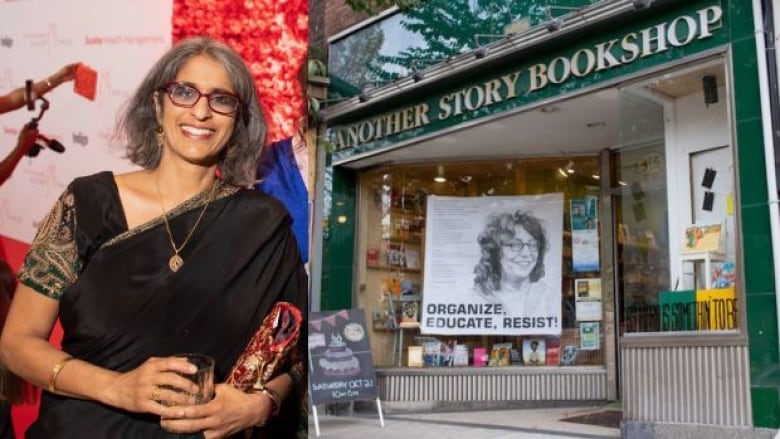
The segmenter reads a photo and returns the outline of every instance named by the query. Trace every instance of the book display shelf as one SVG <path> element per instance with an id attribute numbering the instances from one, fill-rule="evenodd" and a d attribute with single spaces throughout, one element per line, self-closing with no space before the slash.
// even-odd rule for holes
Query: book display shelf
<path id="1" fill-rule="evenodd" d="M 363 213 L 366 224 L 370 224 L 365 231 L 367 239 L 363 242 L 365 259 L 364 285 L 367 293 L 375 297 L 370 312 L 373 318 L 373 326 L 378 345 L 383 346 L 376 354 L 379 365 L 394 366 L 405 365 L 407 347 L 419 331 L 423 266 L 425 220 L 424 199 L 418 200 L 409 197 L 401 198 L 390 191 L 378 196 Z"/>

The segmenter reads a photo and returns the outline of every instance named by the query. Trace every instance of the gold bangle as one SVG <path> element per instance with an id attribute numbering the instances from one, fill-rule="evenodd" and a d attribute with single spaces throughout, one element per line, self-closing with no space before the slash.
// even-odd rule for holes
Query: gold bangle
<path id="1" fill-rule="evenodd" d="M 277 416 L 281 408 L 281 398 L 279 394 L 274 390 L 264 386 L 260 387 L 254 387 L 249 390 L 250 393 L 257 394 L 262 394 L 269 398 L 273 404 L 273 408 L 271 416 Z M 259 427 L 264 425 L 264 423 L 260 424 L 255 425 Z"/>
<path id="2" fill-rule="evenodd" d="M 67 356 L 56 363 L 52 369 L 49 380 L 48 391 L 52 393 L 56 393 L 56 381 L 61 371 L 64 367 L 69 361 L 75 358 L 71 356 Z"/>
<path id="3" fill-rule="evenodd" d="M 272 412 L 271 416 L 275 416 L 279 414 L 281 407 L 281 398 L 279 394 L 271 388 L 265 387 L 260 391 L 265 395 L 271 399 L 274 406 L 274 410 Z"/>

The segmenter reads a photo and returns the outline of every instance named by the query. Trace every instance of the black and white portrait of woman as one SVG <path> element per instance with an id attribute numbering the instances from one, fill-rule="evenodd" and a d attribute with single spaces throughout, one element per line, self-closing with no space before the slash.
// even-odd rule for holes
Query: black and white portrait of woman
<path id="1" fill-rule="evenodd" d="M 512 316 L 533 317 L 557 315 L 560 308 L 559 296 L 553 292 L 545 277 L 545 255 L 549 251 L 547 233 L 541 221 L 529 212 L 519 210 L 512 212 L 498 213 L 490 215 L 487 225 L 477 238 L 481 253 L 480 260 L 474 268 L 474 283 L 475 291 L 479 297 L 489 302 L 500 302 L 507 313 Z"/>
<path id="2" fill-rule="evenodd" d="M 482 335 L 490 334 L 513 335 L 555 335 L 561 332 L 563 222 L 564 214 L 562 193 L 526 195 L 470 197 L 428 196 L 427 203 L 423 307 L 421 311 L 421 332 L 425 334 Z"/>

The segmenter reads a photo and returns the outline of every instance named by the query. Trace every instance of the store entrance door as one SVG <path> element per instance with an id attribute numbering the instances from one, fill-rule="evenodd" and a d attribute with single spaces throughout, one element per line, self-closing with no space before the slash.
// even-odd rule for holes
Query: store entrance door
<path id="1" fill-rule="evenodd" d="M 621 367 L 619 340 L 626 332 L 654 332 L 658 330 L 658 291 L 669 288 L 669 272 L 667 210 L 667 191 L 665 165 L 664 112 L 663 102 L 642 87 L 632 86 L 619 90 L 620 117 L 619 122 L 619 146 L 610 152 L 610 164 L 609 189 L 613 222 L 612 229 L 615 263 L 614 277 L 616 317 L 618 398 L 623 394 L 620 381 Z"/>

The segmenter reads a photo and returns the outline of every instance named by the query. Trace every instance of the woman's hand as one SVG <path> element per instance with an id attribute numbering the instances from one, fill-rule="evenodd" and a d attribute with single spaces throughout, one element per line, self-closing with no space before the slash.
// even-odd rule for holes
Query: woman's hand
<path id="1" fill-rule="evenodd" d="M 74 79 L 75 77 L 76 69 L 79 63 L 73 63 L 64 66 L 54 74 L 52 75 L 51 80 L 55 85 L 55 86 Z"/>
<path id="2" fill-rule="evenodd" d="M 105 392 L 104 402 L 116 407 L 133 412 L 146 412 L 156 414 L 160 416 L 174 416 L 181 411 L 181 406 L 192 403 L 191 398 L 186 392 L 197 393 L 197 385 L 189 379 L 179 374 L 190 374 L 195 373 L 196 367 L 182 358 L 170 357 L 160 358 L 152 357 L 135 369 L 118 375 Z"/>
<path id="3" fill-rule="evenodd" d="M 161 426 L 167 431 L 179 433 L 190 433 L 202 431 L 206 439 L 224 438 L 250 427 L 267 422 L 274 408 L 270 399 L 263 394 L 251 394 L 245 393 L 227 384 L 217 384 L 214 399 L 206 404 L 180 407 L 179 413 L 173 416 L 165 417 L 161 420 Z"/>
<path id="4" fill-rule="evenodd" d="M 37 139 L 39 132 L 37 128 L 33 124 L 29 124 L 29 123 L 24 125 L 22 129 L 20 130 L 17 142 L 17 147 L 23 153 L 21 154 L 26 154 L 35 143 Z"/>

